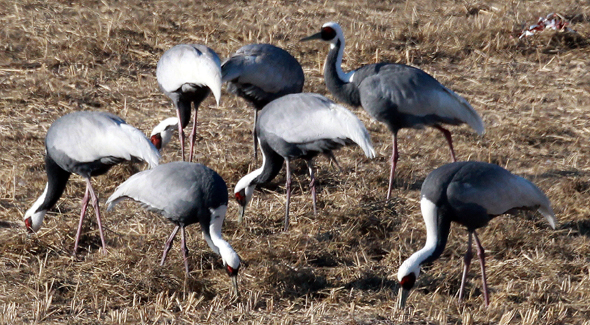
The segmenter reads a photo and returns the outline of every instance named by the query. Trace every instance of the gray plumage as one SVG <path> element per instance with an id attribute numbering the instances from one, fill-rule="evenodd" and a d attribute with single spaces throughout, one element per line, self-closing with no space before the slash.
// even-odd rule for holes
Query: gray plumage
<path id="1" fill-rule="evenodd" d="M 195 111 L 192 131 L 190 136 L 191 142 L 189 160 L 191 162 L 196 130 L 198 106 L 212 91 L 218 105 L 221 92 L 221 76 L 220 59 L 214 51 L 206 46 L 197 44 L 181 44 L 173 47 L 165 52 L 157 63 L 156 75 L 160 89 L 172 100 L 177 111 L 177 116 L 180 122 L 178 126 L 182 156 L 184 161 L 184 135 L 183 130 L 188 124 L 191 114 L 191 103 Z"/>
<path id="2" fill-rule="evenodd" d="M 456 162 L 450 131 L 442 127 L 443 124 L 458 125 L 466 123 L 474 129 L 479 134 L 483 134 L 484 128 L 483 122 L 477 113 L 466 100 L 441 84 L 435 79 L 422 70 L 401 64 L 381 63 L 367 65 L 345 74 L 341 69 L 341 65 L 345 43 L 343 32 L 337 23 L 331 22 L 323 25 L 320 32 L 302 40 L 320 39 L 330 43 L 330 49 L 326 61 L 324 75 L 327 88 L 338 100 L 356 107 L 361 106 L 375 119 L 387 125 L 393 136 L 393 151 L 387 198 L 390 197 L 398 157 L 397 142 L 397 132 L 403 128 L 422 128 L 426 126 L 431 126 L 443 132 L 450 148 L 452 160 Z"/>
<path id="3" fill-rule="evenodd" d="M 427 239 L 424 248 L 414 254 L 403 263 L 398 272 L 398 279 L 401 283 L 400 306 L 404 305 L 408 293 L 419 274 L 421 264 L 432 262 L 442 255 L 449 234 L 451 222 L 456 222 L 466 227 L 469 233 L 468 246 L 459 297 L 461 299 L 463 294 L 467 271 L 472 257 L 471 250 L 472 234 L 477 244 L 478 254 L 481 261 L 485 303 L 489 305 L 489 299 L 485 274 L 484 250 L 476 234 L 476 229 L 486 226 L 490 220 L 499 215 L 507 213 L 512 213 L 516 210 L 537 210 L 546 218 L 552 228 L 556 227 L 556 220 L 549 201 L 542 191 L 530 181 L 515 175 L 497 165 L 480 162 L 456 162 L 440 167 L 429 174 L 422 185 L 421 196 L 421 207 L 427 231 Z"/>
<path id="4" fill-rule="evenodd" d="M 301 66 L 297 60 L 285 50 L 270 44 L 250 44 L 240 48 L 221 65 L 222 81 L 228 83 L 228 91 L 243 98 L 254 105 L 255 109 L 260 110 L 267 104 L 275 99 L 288 94 L 301 92 L 304 84 L 304 74 Z"/>
<path id="5" fill-rule="evenodd" d="M 256 126 L 258 115 L 258 111 L 273 100 L 288 94 L 299 93 L 303 90 L 304 82 L 304 75 L 302 67 L 296 59 L 285 50 L 270 44 L 249 44 L 239 49 L 221 65 L 222 81 L 227 83 L 227 91 L 243 98 L 255 107 L 253 138 L 255 160 L 257 156 Z"/>
<path id="6" fill-rule="evenodd" d="M 256 128 L 263 156 L 263 166 L 255 171 L 243 177 L 236 186 L 235 193 L 237 199 L 243 208 L 250 200 L 254 187 L 258 184 L 263 184 L 272 180 L 282 168 L 283 161 L 286 160 L 287 190 L 287 201 L 285 217 L 285 229 L 288 229 L 288 221 L 290 190 L 290 176 L 289 161 L 296 158 L 306 159 L 310 171 L 312 192 L 315 213 L 315 180 L 311 161 L 317 154 L 325 154 L 333 158 L 332 151 L 346 145 L 355 143 L 361 147 L 367 157 L 374 158 L 374 152 L 368 132 L 360 120 L 348 110 L 341 106 L 318 94 L 302 93 L 287 95 L 275 100 L 268 104 L 261 112 Z"/>
<path id="7" fill-rule="evenodd" d="M 187 252 L 184 228 L 194 223 L 199 223 L 207 243 L 214 252 L 221 256 L 228 273 L 232 278 L 237 293 L 237 283 L 233 278 L 237 275 L 240 263 L 239 258 L 229 243 L 222 239 L 221 230 L 227 209 L 228 195 L 226 183 L 215 171 L 201 164 L 185 162 L 172 162 L 136 174 L 117 187 L 116 191 L 107 200 L 108 211 L 121 200 L 130 199 L 137 201 L 146 209 L 159 213 L 174 223 L 176 227 L 166 243 L 161 263 L 163 264 L 177 232 L 180 228 L 182 237 L 182 248 L 187 276 L 189 272 Z"/>
<path id="8" fill-rule="evenodd" d="M 160 157 L 158 151 L 141 131 L 125 123 L 123 119 L 106 112 L 88 112 L 84 111 L 67 114 L 56 120 L 50 127 L 45 138 L 46 152 L 46 170 L 48 181 L 44 192 L 25 214 L 25 223 L 29 231 L 36 231 L 41 227 L 45 213 L 54 205 L 62 194 L 71 173 L 79 174 L 86 179 L 87 186 L 86 191 L 82 204 L 82 211 L 74 248 L 75 253 L 77 250 L 81 227 L 88 201 L 92 198 L 95 211 L 97 216 L 103 249 L 106 253 L 106 246 L 102 230 L 97 198 L 90 182 L 90 177 L 104 174 L 114 165 L 124 161 L 146 161 L 151 168 L 157 166 Z"/>

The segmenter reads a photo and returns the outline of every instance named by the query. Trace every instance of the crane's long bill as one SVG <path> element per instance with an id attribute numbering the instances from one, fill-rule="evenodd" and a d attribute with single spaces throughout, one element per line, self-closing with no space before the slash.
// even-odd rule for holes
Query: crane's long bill
<path id="1" fill-rule="evenodd" d="M 243 220 L 245 213 L 245 204 L 244 206 L 240 205 L 239 210 L 239 212 L 238 223 L 242 224 Z"/>
<path id="2" fill-rule="evenodd" d="M 312 40 L 316 40 L 321 39 L 321 32 L 318 32 L 318 33 L 311 35 L 307 37 L 301 39 L 300 42 L 303 42 Z"/>
<path id="3" fill-rule="evenodd" d="M 403 309 L 405 306 L 405 304 L 410 292 L 410 290 L 407 290 L 402 287 L 399 288 L 398 299 L 398 307 L 399 309 Z"/>
<path id="4" fill-rule="evenodd" d="M 230 277 L 233 285 L 235 297 L 239 297 L 238 285 L 237 276 L 232 276 Z"/>

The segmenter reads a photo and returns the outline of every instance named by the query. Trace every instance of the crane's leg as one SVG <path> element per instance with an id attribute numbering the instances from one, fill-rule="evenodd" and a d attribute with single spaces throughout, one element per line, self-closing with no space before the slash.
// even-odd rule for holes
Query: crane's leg
<path id="1" fill-rule="evenodd" d="M 441 131 L 445 137 L 448 143 L 450 150 L 452 161 L 455 162 L 457 161 L 455 155 L 452 139 L 451 132 L 448 130 L 439 125 L 434 125 L 434 129 L 435 128 Z"/>
<path id="2" fill-rule="evenodd" d="M 178 125 L 178 132 L 180 141 L 181 151 L 182 161 L 186 160 L 185 159 L 184 154 L 184 134 L 182 124 L 182 120 L 180 115 L 180 111 L 177 107 L 176 112 L 177 110 L 177 117 L 179 122 Z"/>
<path id="3" fill-rule="evenodd" d="M 91 184 L 90 178 L 86 178 L 87 186 L 89 190 L 90 196 L 92 200 L 93 207 L 97 218 L 97 222 L 103 248 L 103 254 L 107 254 L 106 244 L 102 228 L 101 218 L 99 206 L 98 201 L 98 199 L 95 193 Z"/>
<path id="4" fill-rule="evenodd" d="M 167 240 L 165 244 L 164 250 L 160 265 L 163 266 L 168 253 L 172 246 L 173 241 L 180 227 L 181 226 L 176 226 Z"/>
<path id="5" fill-rule="evenodd" d="M 87 185 L 86 187 L 85 194 L 82 201 L 82 208 L 80 217 L 79 224 L 75 239 L 75 244 L 73 254 L 74 255 L 76 254 L 78 247 L 79 239 L 81 234 L 82 224 L 84 219 L 88 204 L 89 200 L 89 189 Z"/>
<path id="6" fill-rule="evenodd" d="M 468 249 L 464 257 L 464 269 L 463 271 L 461 283 L 459 295 L 459 301 L 461 301 L 463 297 L 466 279 L 470 264 L 473 256 L 472 251 L 472 234 L 473 233 L 469 232 L 468 239 Z"/>
<path id="7" fill-rule="evenodd" d="M 284 231 L 287 231 L 289 226 L 289 206 L 290 202 L 291 182 L 291 174 L 289 164 L 289 160 L 285 158 L 286 168 L 286 208 L 284 224 Z"/>
<path id="8" fill-rule="evenodd" d="M 316 187 L 315 185 L 316 181 L 313 166 L 311 158 L 310 160 L 307 160 L 308 170 L 309 168 L 310 177 L 311 181 L 309 186 L 310 186 L 312 194 L 312 199 L 314 212 L 314 216 L 317 216 L 316 201 Z"/>
<path id="9" fill-rule="evenodd" d="M 399 157 L 397 145 L 397 132 L 393 132 L 393 151 L 391 159 L 391 167 L 389 179 L 389 183 L 387 195 L 387 200 L 391 199 L 390 198 L 393 184 L 393 181 L 395 174 L 396 165 Z"/>
<path id="10" fill-rule="evenodd" d="M 484 294 L 484 298 L 486 307 L 489 306 L 489 295 L 486 276 L 485 269 L 485 253 L 484 249 L 481 244 L 476 233 L 474 232 L 474 236 L 477 247 L 477 250 L 478 256 L 480 260 L 482 272 L 482 277 Z"/>
<path id="11" fill-rule="evenodd" d="M 185 267 L 186 274 L 187 278 L 189 274 L 188 255 L 188 249 L 186 245 L 185 230 L 185 226 L 181 227 L 181 248 L 182 250 Z"/>
<path id="12" fill-rule="evenodd" d="M 194 143 L 196 137 L 197 121 L 198 109 L 195 109 L 195 113 L 194 118 L 192 130 L 190 137 L 191 140 L 190 147 L 191 145 L 190 149 L 188 161 L 192 163 Z"/>
<path id="13" fill-rule="evenodd" d="M 258 115 L 258 111 L 259 110 L 255 109 L 254 116 L 254 124 L 252 133 L 253 137 L 254 155 L 254 160 L 256 163 L 257 159 L 257 151 L 258 145 L 256 129 Z"/>

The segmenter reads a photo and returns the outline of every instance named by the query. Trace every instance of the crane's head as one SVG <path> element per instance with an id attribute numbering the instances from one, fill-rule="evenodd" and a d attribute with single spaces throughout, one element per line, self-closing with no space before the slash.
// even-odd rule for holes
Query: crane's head
<path id="1" fill-rule="evenodd" d="M 339 40 L 342 44 L 344 41 L 344 37 L 343 32 L 339 24 L 335 22 L 328 22 L 323 25 L 320 32 L 309 36 L 302 39 L 299 41 L 319 40 L 317 39 L 332 43 L 330 45 L 336 45 Z"/>
<path id="2" fill-rule="evenodd" d="M 240 224 L 243 220 L 246 206 L 250 201 L 252 197 L 256 184 L 253 182 L 254 178 L 258 176 L 257 172 L 253 172 L 245 176 L 237 183 L 235 188 L 234 193 L 236 200 L 240 206 L 240 214 L 238 220 Z"/>
<path id="3" fill-rule="evenodd" d="M 414 255 L 402 263 L 398 272 L 399 289 L 398 298 L 398 308 L 403 309 L 405 306 L 406 300 L 409 295 L 410 291 L 414 286 L 419 275 L 420 271 L 420 266 L 419 261 L 415 260 Z"/>
<path id="4" fill-rule="evenodd" d="M 28 232 L 31 233 L 38 231 L 40 229 L 44 219 L 44 217 L 47 211 L 46 209 L 40 209 L 41 205 L 44 201 L 48 191 L 48 184 L 47 184 L 42 194 L 25 213 L 24 220 L 25 226 Z"/>
<path id="5" fill-rule="evenodd" d="M 223 245 L 219 247 L 222 258 L 226 271 L 232 282 L 233 287 L 235 296 L 239 296 L 237 277 L 239 271 L 240 265 L 240 260 L 237 254 L 229 244 L 225 248 Z"/>
<path id="6" fill-rule="evenodd" d="M 150 137 L 151 141 L 158 150 L 160 150 L 170 141 L 173 134 L 174 130 L 178 129 L 178 122 L 179 122 L 177 117 L 171 117 L 164 120 L 157 125 L 152 131 Z"/>

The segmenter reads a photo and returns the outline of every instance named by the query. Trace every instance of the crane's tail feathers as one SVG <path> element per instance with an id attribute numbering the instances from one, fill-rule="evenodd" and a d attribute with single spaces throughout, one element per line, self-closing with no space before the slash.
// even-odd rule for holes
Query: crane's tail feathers
<path id="1" fill-rule="evenodd" d="M 340 117 L 334 120 L 340 121 L 340 126 L 348 138 L 349 138 L 360 147 L 368 158 L 375 158 L 375 151 L 373 147 L 370 135 L 363 123 L 354 113 L 340 105 L 333 103 L 332 107 Z"/>
<path id="2" fill-rule="evenodd" d="M 445 87 L 443 88 L 460 103 L 463 110 L 459 111 L 456 117 L 460 120 L 464 122 L 474 129 L 479 135 L 483 135 L 485 132 L 485 127 L 483 122 L 480 116 L 469 103 L 466 99 L 449 89 Z"/>
<path id="3" fill-rule="evenodd" d="M 119 202 L 129 198 L 125 196 L 119 197 L 114 197 L 114 195 L 110 196 L 112 197 L 109 197 L 106 203 L 107 207 L 107 212 L 110 212 L 118 202 Z"/>

